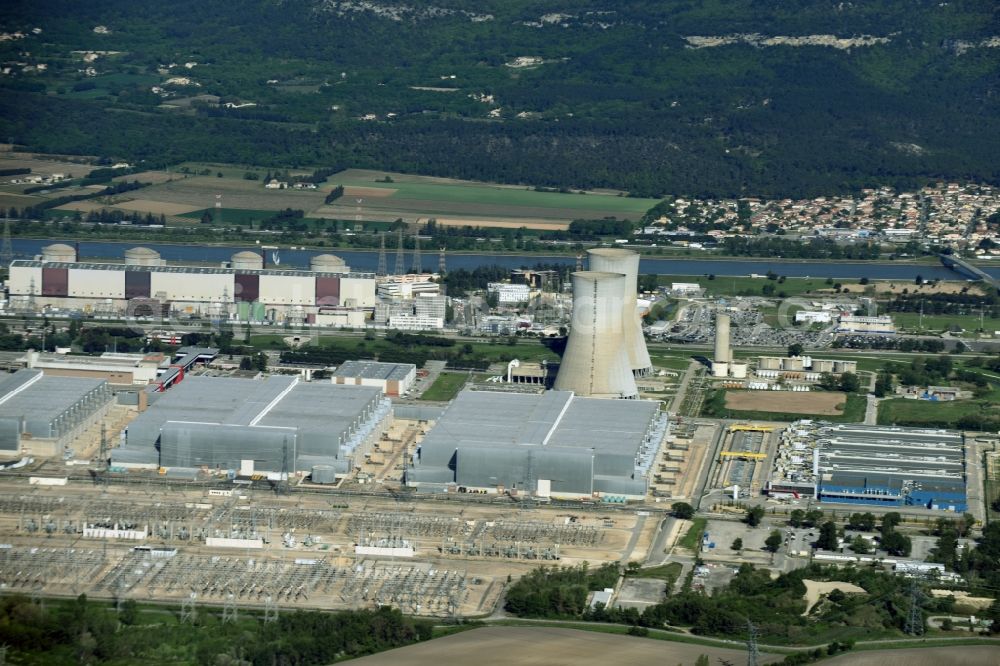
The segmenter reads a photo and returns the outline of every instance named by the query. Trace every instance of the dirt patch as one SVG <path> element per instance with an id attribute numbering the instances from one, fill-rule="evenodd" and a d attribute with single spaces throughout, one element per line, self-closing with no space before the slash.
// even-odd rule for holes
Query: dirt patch
<path id="1" fill-rule="evenodd" d="M 443 663 L 475 663 L 479 666 L 550 666 L 554 664 L 572 664 L 576 666 L 605 666 L 609 664 L 627 664 L 637 666 L 683 663 L 692 664 L 704 653 L 713 664 L 720 659 L 730 663 L 743 663 L 746 658 L 744 650 L 740 650 L 694 645 L 569 629 L 542 627 L 485 627 L 351 661 L 359 666 L 387 666 L 401 664 L 412 666 L 438 666 Z M 759 663 L 772 663 L 780 659 L 777 655 L 761 654 Z"/>
<path id="2" fill-rule="evenodd" d="M 740 411 L 757 411 L 781 413 L 793 413 L 823 415 L 843 415 L 843 406 L 846 402 L 846 395 L 838 392 L 801 392 L 779 391 L 727 391 L 726 396 L 725 407 Z"/>
<path id="3" fill-rule="evenodd" d="M 161 184 L 179 178 L 178 174 L 174 174 L 164 171 L 145 171 L 137 173 L 117 177 L 112 180 L 115 182 L 120 182 L 125 181 L 129 182 L 136 181 L 142 183 Z"/>
<path id="4" fill-rule="evenodd" d="M 343 196 L 348 197 L 364 197 L 381 198 L 390 197 L 396 194 L 398 190 L 390 188 L 364 187 L 360 186 L 345 186 Z"/>
<path id="5" fill-rule="evenodd" d="M 822 663 L 832 666 L 940 666 L 946 664 L 950 666 L 997 666 L 997 646 L 948 646 L 950 647 L 922 648 L 852 652 L 837 656 Z"/>
<path id="6" fill-rule="evenodd" d="M 803 579 L 803 583 L 806 588 L 806 592 L 804 596 L 806 600 L 806 611 L 802 614 L 806 616 L 819 600 L 821 596 L 828 594 L 835 589 L 837 589 L 846 594 L 866 594 L 865 590 L 859 586 L 849 583 L 837 581 L 822 582 Z"/>
<path id="7" fill-rule="evenodd" d="M 195 206 L 173 203 L 152 201 L 140 199 L 115 203 L 114 207 L 119 209 L 149 213 L 156 215 L 161 214 L 175 216 L 201 209 Z"/>

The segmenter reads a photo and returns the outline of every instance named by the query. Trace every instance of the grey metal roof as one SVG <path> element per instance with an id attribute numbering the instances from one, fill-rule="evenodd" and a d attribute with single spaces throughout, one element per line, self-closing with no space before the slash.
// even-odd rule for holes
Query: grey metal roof
<path id="1" fill-rule="evenodd" d="M 397 380 L 403 380 L 417 367 L 413 364 L 405 363 L 391 363 L 372 361 L 361 361 L 345 361 L 334 373 L 334 377 L 358 377 L 366 379 Z"/>
<path id="2" fill-rule="evenodd" d="M 340 447 L 376 409 L 381 399 L 379 388 L 302 382 L 295 377 L 277 375 L 261 380 L 225 377 L 188 377 L 164 393 L 128 426 L 126 445 L 112 453 L 112 460 L 124 462 L 150 462 L 160 443 L 160 463 L 167 466 L 232 465 L 244 457 L 273 463 L 279 459 L 282 443 L 290 436 L 295 455 L 316 456 L 328 464 L 339 455 Z"/>
<path id="3" fill-rule="evenodd" d="M 78 402 L 85 394 L 106 384 L 105 380 L 85 378 L 44 376 L 40 370 L 26 370 L 19 371 L 0 384 L 0 418 L 18 418 L 24 416 L 31 420 L 48 421 L 56 418 Z M 40 378 L 14 395 L 9 395 L 15 390 L 22 387 L 40 374 Z"/>
<path id="4" fill-rule="evenodd" d="M 219 267 L 186 266 L 182 265 L 151 266 L 85 262 L 46 262 L 30 260 L 16 260 L 11 264 L 18 266 L 96 270 L 171 273 L 212 274 L 267 275 L 309 277 L 336 277 L 367 278 L 374 279 L 374 273 L 354 272 L 333 272 L 287 269 L 242 269 Z"/>
<path id="5" fill-rule="evenodd" d="M 575 397 L 572 392 L 560 391 L 527 394 L 463 390 L 447 408 L 421 443 L 417 466 L 408 472 L 408 479 L 416 482 L 445 483 L 478 486 L 532 487 L 540 479 L 551 480 L 553 492 L 588 494 L 597 488 L 595 479 L 604 478 L 603 487 L 618 489 L 631 488 L 644 492 L 646 482 L 636 470 L 636 459 L 659 410 L 658 403 L 650 401 L 605 400 Z"/>

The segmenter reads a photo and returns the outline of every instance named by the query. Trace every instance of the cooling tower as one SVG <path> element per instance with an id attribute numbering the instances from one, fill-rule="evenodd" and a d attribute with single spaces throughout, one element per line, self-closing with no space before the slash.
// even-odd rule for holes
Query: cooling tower
<path id="1" fill-rule="evenodd" d="M 555 390 L 571 390 L 579 396 L 613 398 L 636 398 L 638 393 L 627 355 L 623 317 L 626 275 L 616 273 L 589 271 L 580 271 L 572 273 L 573 293 L 573 316 L 567 345 L 554 385 Z"/>
<path id="2" fill-rule="evenodd" d="M 719 313 L 716 317 L 716 331 L 714 361 L 718 363 L 728 363 L 731 361 L 730 340 L 730 317 L 726 314 Z"/>
<path id="3" fill-rule="evenodd" d="M 625 284 L 623 298 L 623 316 L 626 351 L 629 359 L 629 365 L 634 375 L 638 377 L 647 376 L 652 373 L 652 368 L 636 307 L 637 285 L 640 255 L 633 251 L 620 248 L 597 248 L 588 250 L 590 270 L 625 274 Z"/>

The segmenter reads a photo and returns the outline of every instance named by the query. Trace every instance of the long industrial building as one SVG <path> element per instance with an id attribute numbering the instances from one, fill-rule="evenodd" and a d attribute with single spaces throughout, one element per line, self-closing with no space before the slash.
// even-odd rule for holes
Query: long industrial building
<path id="1" fill-rule="evenodd" d="M 799 421 L 791 425 L 782 435 L 768 492 L 774 496 L 809 496 L 825 502 L 890 506 L 907 506 L 961 512 L 967 510 L 965 445 L 961 434 L 953 431 L 865 425 L 816 423 L 809 421 Z"/>
<path id="2" fill-rule="evenodd" d="M 106 410 L 114 397 L 107 381 L 86 378 L 45 376 L 41 370 L 25 369 L 0 378 L 0 454 L 17 455 L 24 453 L 46 456 L 62 455 L 68 444 Z"/>
<path id="3" fill-rule="evenodd" d="M 377 303 L 374 274 L 350 272 L 342 260 L 332 255 L 313 257 L 309 270 L 265 269 L 262 256 L 252 252 L 237 252 L 228 264 L 220 267 L 167 266 L 155 251 L 145 248 L 127 250 L 124 264 L 77 262 L 72 247 L 55 245 L 44 248 L 40 260 L 18 260 L 11 263 L 8 290 L 9 306 L 16 311 L 42 311 L 54 309 L 110 316 L 135 316 L 194 315 L 250 322 L 297 322 L 320 325 L 362 325 Z"/>
<path id="4" fill-rule="evenodd" d="M 330 466 L 340 475 L 349 473 L 392 424 L 391 404 L 378 388 L 363 386 L 339 386 L 331 383 L 301 382 L 297 377 L 272 376 L 263 380 L 190 376 L 163 394 L 151 394 L 151 406 L 128 425 L 121 446 L 112 452 L 112 464 L 127 466 L 229 470 L 252 470 L 258 473 L 309 472 L 316 466 Z"/>
<path id="5" fill-rule="evenodd" d="M 506 393 L 466 389 L 447 408 L 423 440 L 406 474 L 406 483 L 414 487 L 439 490 L 462 489 L 491 492 L 513 491 L 547 497 L 579 498 L 604 497 L 642 499 L 646 495 L 649 470 L 667 430 L 667 419 L 656 401 L 616 401 L 577 397 L 571 392 Z"/>

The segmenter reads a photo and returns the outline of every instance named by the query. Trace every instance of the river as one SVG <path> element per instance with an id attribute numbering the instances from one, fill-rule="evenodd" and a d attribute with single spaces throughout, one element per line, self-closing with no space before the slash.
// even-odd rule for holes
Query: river
<path id="1" fill-rule="evenodd" d="M 960 275 L 939 264 L 927 265 L 900 263 L 889 261 L 859 262 L 815 262 L 757 258 L 737 259 L 657 258 L 642 258 L 639 272 L 681 276 L 712 274 L 720 276 L 741 276 L 766 273 L 770 270 L 789 277 L 816 277 L 840 279 L 868 279 L 911 281 L 919 275 L 926 279 L 961 279 Z M 253 246 L 226 246 L 123 242 L 96 242 L 80 241 L 80 260 L 121 260 L 126 249 L 140 245 L 156 250 L 167 261 L 173 263 L 220 263 L 228 260 L 236 252 L 247 249 L 256 250 Z M 467 269 L 496 264 L 508 268 L 530 267 L 539 263 L 572 265 L 576 262 L 572 257 L 539 254 L 523 255 L 497 255 L 449 253 L 446 258 L 448 270 Z M 344 259 L 353 270 L 375 272 L 378 262 L 378 253 L 373 251 L 329 250 Z M 306 268 L 311 257 L 325 252 L 321 250 L 293 250 L 285 248 L 279 250 L 280 267 Z M 14 258 L 31 258 L 40 253 L 43 246 L 60 241 L 33 239 L 13 239 Z M 438 256 L 436 252 L 425 252 L 422 259 L 423 270 L 437 270 Z M 984 268 L 987 273 L 1000 279 L 1000 265 Z M 395 251 L 390 249 L 387 253 L 388 267 L 391 271 L 395 264 Z M 412 268 L 412 252 L 405 255 L 405 268 Z M 269 252 L 268 264 L 273 263 Z"/>

